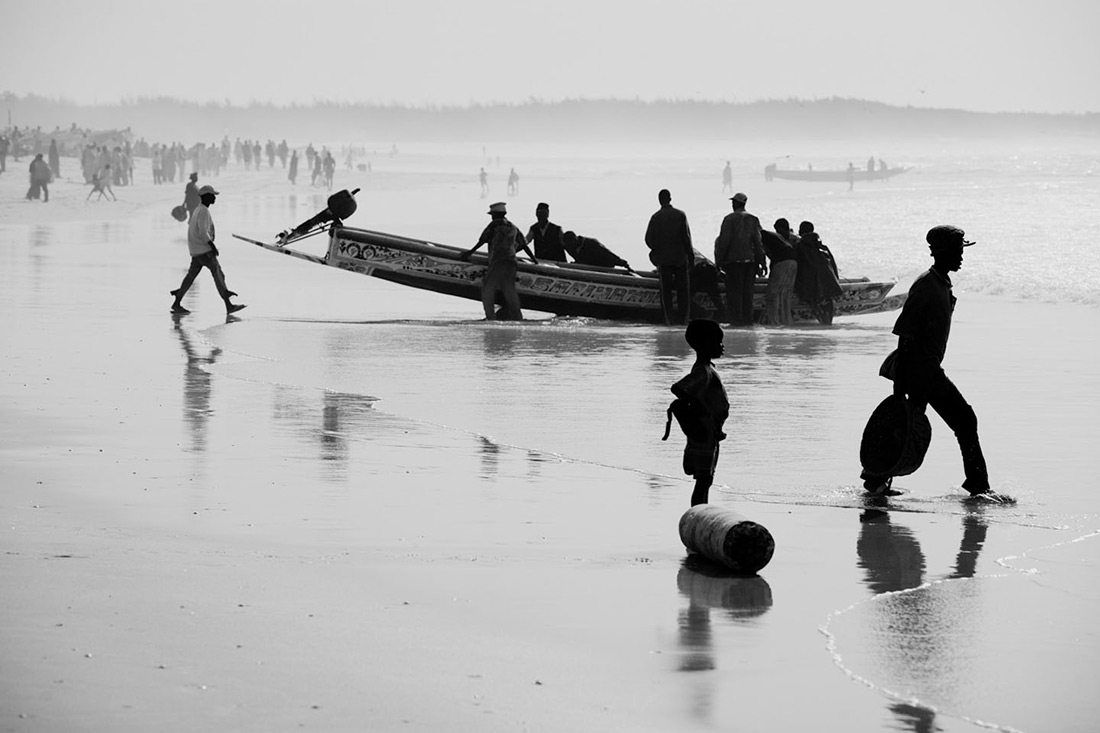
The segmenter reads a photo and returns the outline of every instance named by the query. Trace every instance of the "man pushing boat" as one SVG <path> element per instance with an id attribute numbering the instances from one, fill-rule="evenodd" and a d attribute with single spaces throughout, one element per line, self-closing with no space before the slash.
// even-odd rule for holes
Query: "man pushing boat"
<path id="1" fill-rule="evenodd" d="M 506 218 L 506 205 L 503 201 L 491 204 L 488 213 L 493 219 L 482 233 L 476 245 L 460 255 L 463 260 L 468 261 L 473 253 L 484 245 L 488 245 L 489 263 L 482 280 L 482 301 L 486 320 L 522 320 L 523 318 L 515 283 L 518 266 L 516 254 L 520 248 L 538 265 L 537 259 L 528 247 L 525 237 L 519 229 Z M 504 303 L 499 315 L 495 311 L 497 293 L 501 293 Z"/>

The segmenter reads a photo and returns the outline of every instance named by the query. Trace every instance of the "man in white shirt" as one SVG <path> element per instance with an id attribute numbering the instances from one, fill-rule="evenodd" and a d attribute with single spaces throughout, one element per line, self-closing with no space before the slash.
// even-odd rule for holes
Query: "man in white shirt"
<path id="1" fill-rule="evenodd" d="M 215 229 L 209 209 L 215 202 L 218 192 L 211 186 L 205 185 L 199 191 L 200 204 L 195 209 L 191 216 L 188 227 L 188 246 L 191 257 L 191 265 L 179 288 L 171 291 L 174 301 L 170 311 L 176 314 L 186 314 L 191 312 L 183 307 L 181 301 L 204 266 L 210 269 L 219 294 L 225 303 L 227 314 L 231 314 L 247 307 L 242 304 L 232 304 L 229 299 L 237 294 L 227 289 L 223 273 L 218 260 L 218 252 L 214 243 Z"/>

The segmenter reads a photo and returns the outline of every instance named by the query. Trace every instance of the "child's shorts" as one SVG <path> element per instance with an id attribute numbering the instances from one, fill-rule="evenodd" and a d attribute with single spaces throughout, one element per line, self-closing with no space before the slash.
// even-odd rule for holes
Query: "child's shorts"
<path id="1" fill-rule="evenodd" d="M 719 453 L 719 447 L 717 441 L 696 442 L 689 440 L 684 452 L 683 467 L 685 474 L 698 478 L 706 476 L 713 477 L 715 471 Z"/>

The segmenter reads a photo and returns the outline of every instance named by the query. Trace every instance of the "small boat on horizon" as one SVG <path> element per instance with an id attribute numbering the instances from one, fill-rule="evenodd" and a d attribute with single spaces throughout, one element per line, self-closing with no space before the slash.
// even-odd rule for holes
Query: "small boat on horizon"
<path id="1" fill-rule="evenodd" d="M 879 167 L 872 170 L 856 168 L 846 169 L 833 169 L 815 170 L 811 168 L 805 169 L 778 169 L 776 165 L 770 164 L 764 168 L 765 181 L 771 181 L 776 179 L 815 182 L 861 182 L 885 180 L 912 170 L 912 166 L 898 167 Z"/>
<path id="2" fill-rule="evenodd" d="M 234 234 L 235 238 L 270 251 L 317 264 L 362 274 L 406 286 L 481 302 L 481 281 L 487 269 L 488 256 L 479 252 L 464 260 L 465 249 L 399 235 L 345 226 L 339 217 L 325 216 L 327 210 L 270 243 Z M 556 315 L 653 324 L 664 323 L 657 273 L 543 260 L 537 263 L 520 259 L 515 283 L 523 309 Z M 840 278 L 842 294 L 834 299 L 834 315 L 839 317 L 897 310 L 902 306 L 908 293 L 890 294 L 897 281 L 872 281 L 867 278 Z M 693 294 L 693 317 L 716 317 L 724 321 L 705 292 Z M 317 254 L 297 248 L 304 239 L 327 233 L 329 238 L 324 252 Z M 757 278 L 754 289 L 754 312 L 759 315 L 764 310 L 767 278 Z M 811 307 L 795 298 L 794 316 L 799 322 L 816 320 Z"/>

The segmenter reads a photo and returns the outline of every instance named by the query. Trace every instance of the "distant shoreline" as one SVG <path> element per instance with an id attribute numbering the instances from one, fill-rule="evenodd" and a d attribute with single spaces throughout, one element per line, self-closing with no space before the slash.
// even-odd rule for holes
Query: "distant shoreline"
<path id="1" fill-rule="evenodd" d="M 675 136 L 699 140 L 782 140 L 805 139 L 840 140 L 955 138 L 959 139 L 1077 137 L 1100 139 L 1100 113 L 1063 114 L 970 112 L 965 110 L 904 107 L 857 99 L 773 100 L 745 103 L 685 101 L 654 101 L 603 99 L 439 107 L 321 102 L 305 105 L 199 103 L 165 97 L 87 106 L 60 99 L 3 93 L 0 97 L 0 124 L 64 129 L 73 124 L 91 129 L 130 128 L 138 136 L 153 140 L 220 139 L 224 136 L 267 139 L 295 134 L 305 138 L 357 140 L 364 139 L 453 142 L 548 142 L 594 140 L 667 140 Z"/>

